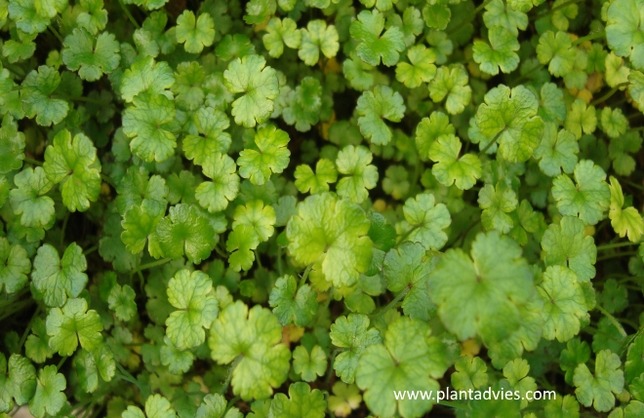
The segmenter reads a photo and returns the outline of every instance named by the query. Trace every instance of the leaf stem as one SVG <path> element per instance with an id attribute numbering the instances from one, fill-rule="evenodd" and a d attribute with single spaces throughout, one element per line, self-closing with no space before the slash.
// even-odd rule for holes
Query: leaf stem
<path id="1" fill-rule="evenodd" d="M 93 99 L 86 97 L 77 96 L 57 95 L 53 95 L 50 97 L 63 100 L 74 101 L 78 101 L 90 103 L 95 104 L 100 106 L 104 106 L 107 104 L 104 102 L 99 100 Z"/>
<path id="2" fill-rule="evenodd" d="M 538 64 L 527 71 L 523 74 L 516 80 L 515 79 L 514 84 L 515 86 L 520 84 L 524 81 L 529 79 L 529 75 L 538 70 L 545 67 L 544 64 Z"/>
<path id="3" fill-rule="evenodd" d="M 612 324 L 616 327 L 619 332 L 624 338 L 628 338 L 628 335 L 623 328 L 620 323 L 616 320 L 614 316 L 612 315 L 601 306 L 597 304 L 596 308 L 609 319 Z"/>
<path id="4" fill-rule="evenodd" d="M 611 249 L 629 246 L 636 245 L 640 244 L 639 243 L 625 242 L 621 242 L 619 243 L 609 244 L 598 246 L 597 247 L 597 251 L 605 251 Z"/>
<path id="5" fill-rule="evenodd" d="M 62 367 L 68 358 L 68 356 L 63 356 L 57 365 L 57 371 L 60 372 L 61 367 Z"/>
<path id="6" fill-rule="evenodd" d="M 55 28 L 53 25 L 50 25 L 49 28 L 50 30 L 60 42 L 62 44 L 64 44 L 64 40 L 60 34 Z"/>
<path id="7" fill-rule="evenodd" d="M 571 1 L 564 3 L 552 8 L 549 10 L 543 13 L 536 16 L 535 19 L 536 20 L 540 19 L 549 15 L 553 13 L 558 10 L 562 9 L 574 4 L 580 3 L 586 1 L 584 0 L 571 0 Z"/>
<path id="8" fill-rule="evenodd" d="M 506 129 L 503 129 L 495 135 L 495 136 L 479 153 L 479 155 L 484 155 L 489 148 L 494 144 L 496 143 L 498 139 L 505 130 Z"/>
<path id="9" fill-rule="evenodd" d="M 604 261 L 612 258 L 633 256 L 637 255 L 637 251 L 632 251 L 634 252 L 629 252 L 617 253 L 609 254 L 605 256 L 601 257 L 597 259 L 597 262 L 602 261 Z"/>
<path id="10" fill-rule="evenodd" d="M 306 280 L 312 268 L 312 265 L 308 265 L 305 270 L 300 280 L 299 287 L 300 289 L 306 282 Z"/>
<path id="11" fill-rule="evenodd" d="M 399 303 L 409 292 L 411 288 L 407 285 L 394 299 L 376 314 L 373 318 L 374 320 L 381 317 L 382 316 L 389 310 Z"/>
<path id="12" fill-rule="evenodd" d="M 61 232 L 60 245 L 62 248 L 64 245 L 65 234 L 69 218 L 70 214 L 70 212 L 66 212 L 65 218 L 64 218 Z"/>
<path id="13" fill-rule="evenodd" d="M 244 357 L 242 355 L 238 355 L 233 361 L 230 366 L 229 369 L 226 379 L 221 390 L 221 394 L 224 395 L 227 391 L 231 381 L 233 372 L 237 366 L 241 361 Z"/>
<path id="14" fill-rule="evenodd" d="M 123 1 L 124 0 L 119 0 L 119 3 L 124 12 L 132 24 L 138 29 L 142 28 L 134 18 L 127 7 Z"/>
<path id="15" fill-rule="evenodd" d="M 444 406 L 456 409 L 459 409 L 469 411 L 471 408 L 467 406 L 454 402 L 441 400 L 438 404 Z"/>
<path id="16" fill-rule="evenodd" d="M 486 0 L 476 8 L 470 15 L 465 18 L 456 26 L 450 30 L 447 34 L 449 36 L 455 33 L 463 27 L 472 22 L 472 21 L 480 11 L 482 11 L 487 5 L 493 1 L 494 0 Z"/>
<path id="17" fill-rule="evenodd" d="M 590 106 L 595 106 L 607 100 L 619 90 L 620 90 L 620 87 L 628 86 L 629 84 L 627 81 L 626 83 L 622 83 L 617 85 L 604 95 L 594 101 L 590 103 Z"/>
<path id="18" fill-rule="evenodd" d="M 282 256 L 282 247 L 278 245 L 277 248 L 277 267 L 278 273 L 280 277 L 283 276 Z"/>
<path id="19" fill-rule="evenodd" d="M 605 31 L 601 31 L 592 33 L 583 37 L 579 38 L 576 40 L 572 42 L 572 46 L 575 46 L 587 41 L 588 41 L 603 37 L 605 36 Z"/>
<path id="20" fill-rule="evenodd" d="M 116 184 L 112 178 L 106 175 L 101 173 L 100 175 L 102 180 L 109 184 L 109 185 L 116 190 Z"/>
<path id="21" fill-rule="evenodd" d="M 41 311 L 41 305 L 38 305 L 28 324 L 25 329 L 21 338 L 18 345 L 18 350 L 20 351 L 24 344 L 30 331 L 34 321 L 39 315 Z"/>
<path id="22" fill-rule="evenodd" d="M 43 162 L 39 161 L 36 160 L 28 157 L 24 157 L 23 160 L 25 162 L 38 166 L 42 166 L 43 164 Z"/>
<path id="23" fill-rule="evenodd" d="M 92 253 L 98 249 L 98 244 L 95 245 L 89 248 L 83 252 L 83 255 L 86 256 Z"/>
<path id="24" fill-rule="evenodd" d="M 26 307 L 30 305 L 35 302 L 35 300 L 31 298 L 12 304 L 9 310 L 4 312 L 0 317 L 0 321 L 1 321 L 21 311 Z"/>
<path id="25" fill-rule="evenodd" d="M 138 273 L 143 270 L 149 269 L 163 265 L 172 260 L 171 258 L 166 258 L 152 262 L 140 265 L 137 269 L 133 270 L 130 274 L 131 275 Z"/>

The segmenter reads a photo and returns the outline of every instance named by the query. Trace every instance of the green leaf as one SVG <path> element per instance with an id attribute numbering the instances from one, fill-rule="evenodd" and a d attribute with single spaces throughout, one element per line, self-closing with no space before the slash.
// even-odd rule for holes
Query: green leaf
<path id="1" fill-rule="evenodd" d="M 426 24 L 429 28 L 440 30 L 444 30 L 450 22 L 451 16 L 451 11 L 448 6 L 448 1 L 442 0 L 433 0 L 426 4 L 422 11 L 424 20 Z"/>
<path id="2" fill-rule="evenodd" d="M 206 79 L 206 73 L 202 66 L 197 62 L 183 62 L 177 66 L 177 70 L 175 83 L 172 87 L 172 92 L 177 94 L 175 101 L 179 108 L 191 111 L 199 109 L 203 102 L 205 97 L 204 89 L 203 89 Z M 193 117 L 196 123 L 199 121 L 198 115 L 194 113 Z M 219 115 L 214 114 L 213 119 L 217 120 Z M 224 117 L 224 124 L 228 119 Z M 228 128 L 226 124 L 222 129 Z M 206 121 L 211 118 L 205 118 Z"/>
<path id="3" fill-rule="evenodd" d="M 161 251 L 156 249 L 158 246 L 158 241 L 155 233 L 157 224 L 163 216 L 163 212 L 158 211 L 158 207 L 144 203 L 140 207 L 134 206 L 125 212 L 122 223 L 123 231 L 121 234 L 121 239 L 125 246 L 131 253 L 136 254 L 140 253 L 145 247 L 146 242 L 150 241 L 150 252 L 156 254 Z"/>
<path id="4" fill-rule="evenodd" d="M 201 107 L 196 112 L 193 117 L 194 124 L 196 132 L 192 132 L 183 139 L 182 146 L 185 156 L 196 164 L 203 165 L 210 155 L 217 153 L 226 153 L 230 146 L 232 140 L 230 134 L 224 131 L 229 127 L 230 122 L 226 114 L 219 110 L 208 107 Z"/>
<path id="5" fill-rule="evenodd" d="M 133 406 L 128 406 L 127 410 L 123 411 L 122 418 L 177 418 L 177 416 L 169 401 L 164 397 L 158 394 L 155 394 L 148 397 L 145 403 L 145 415 L 140 408 Z"/>
<path id="6" fill-rule="evenodd" d="M 110 74 L 119 66 L 120 58 L 119 52 L 120 47 L 113 34 L 105 32 L 95 37 L 84 29 L 76 28 L 72 33 L 65 38 L 64 47 L 62 51 L 62 59 L 69 69 L 73 71 L 78 71 L 79 76 L 84 80 L 89 81 L 95 81 L 100 79 L 103 74 Z"/>
<path id="7" fill-rule="evenodd" d="M 609 153 L 609 157 L 612 161 L 612 166 L 615 172 L 619 175 L 626 176 L 630 176 L 636 168 L 636 160 L 629 154 L 636 154 L 641 149 L 642 143 L 642 138 L 638 131 L 632 130 L 625 134 L 611 140 L 608 149 Z"/>
<path id="8" fill-rule="evenodd" d="M 54 201 L 50 197 L 45 195 L 49 192 L 53 185 L 46 176 L 44 171 L 40 166 L 33 169 L 28 167 L 23 170 L 14 177 L 14 182 L 18 188 L 10 190 L 10 201 L 15 215 L 20 215 L 20 224 L 27 227 L 49 229 L 55 219 Z"/>
<path id="9" fill-rule="evenodd" d="M 426 321 L 430 320 L 430 315 L 436 311 L 427 293 L 427 281 L 432 268 L 424 247 L 417 243 L 405 242 L 397 248 L 391 249 L 384 258 L 383 267 L 383 273 L 387 281 L 389 290 L 395 293 L 399 293 L 405 289 L 410 289 L 403 299 L 402 308 L 404 313 L 411 318 L 417 318 Z"/>
<path id="10" fill-rule="evenodd" d="M 337 181 L 337 175 L 338 175 L 335 164 L 331 161 L 322 157 L 316 164 L 316 169 L 314 173 L 309 165 L 304 164 L 297 166 L 294 173 L 295 181 L 295 185 L 301 193 L 307 193 L 316 194 L 329 191 L 329 183 L 333 183 Z"/>
<path id="11" fill-rule="evenodd" d="M 604 107 L 601 112 L 600 122 L 602 130 L 612 139 L 617 138 L 626 133 L 629 127 L 629 123 L 626 117 L 623 113 L 621 109 L 617 108 L 613 109 L 609 107 Z"/>
<path id="12" fill-rule="evenodd" d="M 374 328 L 369 328 L 370 321 L 366 315 L 353 314 L 349 314 L 348 317 L 342 316 L 336 319 L 335 323 L 331 325 L 329 335 L 334 346 L 345 349 L 337 355 L 333 363 L 334 370 L 342 380 L 347 383 L 353 383 L 358 366 L 359 359 L 369 345 L 379 343 L 381 340 L 380 333 Z"/>
<path id="13" fill-rule="evenodd" d="M 192 367 L 194 360 L 194 354 L 188 349 L 182 351 L 173 345 L 170 339 L 166 336 L 164 339 L 164 344 L 160 349 L 159 353 L 161 364 L 168 366 L 169 371 L 174 374 L 180 374 L 185 373 Z"/>
<path id="14" fill-rule="evenodd" d="M 61 82 L 61 77 L 57 70 L 48 66 L 44 65 L 35 70 L 29 72 L 22 83 L 20 91 L 20 97 L 26 116 L 30 118 L 36 118 L 36 122 L 42 126 L 49 126 L 60 123 L 67 115 L 69 108 L 67 101 L 59 98 L 51 98 L 58 88 Z"/>
<path id="15" fill-rule="evenodd" d="M 308 197 L 297 206 L 297 214 L 290 219 L 286 228 L 286 235 L 289 242 L 288 251 L 298 264 L 309 265 L 318 262 L 327 281 L 331 282 L 336 286 L 351 286 L 357 282 L 361 274 L 367 270 L 371 261 L 373 244 L 368 236 L 370 222 L 361 208 L 345 199 L 339 199 L 332 194 L 326 193 Z"/>
<path id="16" fill-rule="evenodd" d="M 442 112 L 435 111 L 431 113 L 429 118 L 425 117 L 420 121 L 416 128 L 415 135 L 415 143 L 421 159 L 424 160 L 428 159 L 430 149 L 434 143 L 439 137 L 453 135 L 455 134 L 455 127 L 451 124 L 448 116 Z"/>
<path id="17" fill-rule="evenodd" d="M 525 398 L 527 393 L 535 393 L 537 390 L 537 385 L 534 378 L 529 376 L 530 367 L 526 359 L 516 359 L 509 362 L 503 367 L 503 374 L 512 388 L 522 396 L 521 406 L 526 407 L 529 401 Z"/>
<path id="18" fill-rule="evenodd" d="M 476 115 L 476 123 L 482 135 L 490 137 L 498 136 L 499 150 L 501 156 L 510 162 L 523 162 L 530 158 L 533 152 L 540 144 L 543 131 L 543 122 L 537 114 L 539 104 L 537 99 L 533 93 L 522 85 L 511 89 L 503 84 L 490 90 L 485 96 L 485 103 L 480 105 Z"/>
<path id="19" fill-rule="evenodd" d="M 401 241 L 409 241 L 419 243 L 427 250 L 437 250 L 443 247 L 447 241 L 447 235 L 443 230 L 447 228 L 451 223 L 451 216 L 446 206 L 442 203 L 435 204 L 435 199 L 433 194 L 427 193 L 422 193 L 413 198 L 406 199 L 403 209 L 405 221 L 401 226 L 405 232 Z"/>
<path id="20" fill-rule="evenodd" d="M 480 159 L 477 155 L 468 153 L 459 157 L 462 145 L 460 139 L 451 134 L 439 136 L 436 141 L 433 142 L 428 151 L 428 155 L 431 160 L 436 162 L 432 168 L 432 173 L 441 184 L 448 187 L 455 184 L 458 189 L 463 190 L 471 189 L 482 174 L 482 168 Z"/>
<path id="21" fill-rule="evenodd" d="M 282 327 L 278 320 L 269 310 L 256 305 L 250 310 L 242 301 L 238 301 L 225 307 L 210 328 L 210 336 L 208 340 L 212 358 L 220 364 L 228 364 L 235 360 L 232 376 L 233 393 L 246 400 L 255 399 L 263 399 L 272 395 L 274 388 L 278 387 L 286 380 L 289 368 L 290 351 L 282 342 Z"/>
<path id="22" fill-rule="evenodd" d="M 254 137 L 254 143 L 257 149 L 245 149 L 240 152 L 240 156 L 237 162 L 240 167 L 239 174 L 244 178 L 250 178 L 251 182 L 256 185 L 263 185 L 268 181 L 272 173 L 282 173 L 289 163 L 290 152 L 287 147 L 290 138 L 286 132 L 272 125 L 268 125 L 257 130 L 257 132 Z"/>
<path id="23" fill-rule="evenodd" d="M 610 199 L 610 190 L 608 185 L 605 180 L 606 175 L 603 169 L 595 164 L 590 160 L 582 160 L 577 163 L 574 170 L 575 185 L 568 175 L 562 174 L 556 177 L 553 181 L 552 194 L 557 203 L 557 207 L 562 215 L 577 216 L 587 224 L 593 225 L 603 219 L 603 212 L 609 207 Z"/>
<path id="24" fill-rule="evenodd" d="M 311 289 L 309 285 L 303 285 L 298 288 L 296 279 L 293 276 L 288 275 L 278 278 L 270 294 L 269 301 L 269 305 L 273 308 L 273 312 L 280 322 L 284 326 L 294 323 L 298 326 L 304 327 L 310 324 L 318 310 L 317 293 Z"/>
<path id="25" fill-rule="evenodd" d="M 299 46 L 298 55 L 303 62 L 308 66 L 312 66 L 318 63 L 320 52 L 327 58 L 331 58 L 335 57 L 339 49 L 339 45 L 338 41 L 339 37 L 338 33 L 334 25 L 327 26 L 325 20 L 312 20 L 308 22 L 306 29 L 301 29 L 301 41 Z"/>
<path id="26" fill-rule="evenodd" d="M 579 333 L 581 326 L 581 321 L 588 319 L 587 309 L 584 293 L 577 279 L 577 274 L 566 267 L 557 265 L 547 267 L 542 282 L 537 288 L 544 302 L 542 315 L 544 319 L 543 336 L 548 340 L 556 339 L 561 342 L 565 342 L 571 339 Z"/>
<path id="27" fill-rule="evenodd" d="M 514 35 L 502 26 L 496 26 L 491 28 L 488 34 L 489 40 L 489 45 L 481 41 L 474 41 L 473 48 L 473 58 L 479 65 L 482 71 L 491 75 L 498 75 L 499 69 L 504 73 L 510 73 L 516 69 L 520 60 L 516 52 L 519 50 L 519 43 Z"/>
<path id="28" fill-rule="evenodd" d="M 230 233 L 226 242 L 226 250 L 231 253 L 228 260 L 232 269 L 239 272 L 241 268 L 246 271 L 251 268 L 255 257 L 253 250 L 255 250 L 259 244 L 259 237 L 254 231 L 253 227 L 246 225 L 241 225 L 236 228 Z"/>
<path id="29" fill-rule="evenodd" d="M 120 90 L 121 96 L 126 102 L 131 103 L 136 95 L 147 92 L 149 97 L 154 97 L 160 94 L 167 95 L 169 94 L 166 90 L 173 86 L 175 81 L 174 74 L 167 62 L 163 61 L 156 63 L 152 57 L 144 57 L 134 62 L 129 69 L 124 71 L 121 81 Z"/>
<path id="30" fill-rule="evenodd" d="M 94 310 L 87 310 L 87 300 L 80 298 L 78 299 L 68 299 L 62 310 L 59 308 L 52 308 L 47 316 L 46 323 L 47 334 L 50 336 L 49 343 L 51 348 L 62 356 L 69 356 L 76 351 L 79 341 L 82 348 L 88 351 L 92 351 L 100 346 L 103 340 L 101 333 L 103 327 L 98 313 Z"/>
<path id="31" fill-rule="evenodd" d="M 229 62 L 228 68 L 224 73 L 224 83 L 230 93 L 245 93 L 232 103 L 232 114 L 236 124 L 252 128 L 258 123 L 263 123 L 269 118 L 274 108 L 273 100 L 277 98 L 279 92 L 277 75 L 274 69 L 267 66 L 264 57 L 257 55 L 249 55 Z"/>
<path id="32" fill-rule="evenodd" d="M 66 130 L 62 130 L 53 138 L 53 144 L 48 146 L 45 152 L 45 161 L 43 168 L 48 179 L 54 183 L 61 183 L 63 202 L 70 211 L 86 211 L 89 207 L 91 202 L 96 202 L 100 191 L 101 179 L 100 175 L 101 165 L 96 155 L 96 149 L 90 139 L 82 133 L 76 134 L 72 140 L 71 134 Z"/>
<path id="33" fill-rule="evenodd" d="M 322 418 L 325 416 L 326 402 L 324 395 L 320 390 L 316 389 L 311 390 L 308 384 L 301 382 L 297 382 L 289 385 L 289 399 L 285 394 L 281 393 L 276 394 L 270 406 L 269 416 L 273 417 L 296 418 L 310 417 L 311 418 Z"/>
<path id="34" fill-rule="evenodd" d="M 25 142 L 25 135 L 21 132 L 19 132 L 17 124 L 13 122 L 11 118 L 7 117 L 3 122 L 0 128 L 0 173 L 4 174 L 21 168 L 25 157 L 24 151 L 26 143 Z"/>
<path id="35" fill-rule="evenodd" d="M 385 25 L 385 20 L 383 15 L 379 11 L 375 10 L 370 11 L 364 10 L 358 14 L 357 19 L 351 23 L 350 30 L 351 37 L 359 42 L 356 48 L 356 51 L 361 60 L 373 66 L 378 66 L 382 58 L 382 64 L 388 66 L 393 66 L 399 61 L 399 53 L 405 49 L 404 35 L 397 27 L 393 26 L 389 28 L 381 35 Z"/>
<path id="36" fill-rule="evenodd" d="M 451 376 L 451 385 L 457 390 L 473 390 L 481 388 L 487 385 L 488 381 L 487 367 L 485 362 L 479 357 L 471 357 L 466 355 L 459 358 L 459 359 L 455 364 L 455 371 Z"/>
<path id="37" fill-rule="evenodd" d="M 46 327 L 45 322 L 42 318 L 38 317 L 34 320 L 31 330 L 31 333 L 25 342 L 25 352 L 28 358 L 38 363 L 42 363 L 53 356 L 54 352 L 49 346 L 49 338 L 46 332 Z"/>
<path id="38" fill-rule="evenodd" d="M 498 183 L 496 187 L 487 183 L 479 192 L 478 203 L 483 211 L 481 215 L 481 221 L 486 230 L 498 230 L 502 233 L 508 233 L 514 224 L 512 219 L 508 214 L 514 211 L 518 205 L 518 200 L 515 192 L 504 183 Z"/>
<path id="39" fill-rule="evenodd" d="M 205 396 L 203 399 L 201 404 L 197 410 L 196 414 L 196 418 L 241 418 L 242 416 L 238 409 L 234 406 L 227 410 L 227 403 L 225 398 L 221 395 L 217 393 L 213 393 Z"/>
<path id="40" fill-rule="evenodd" d="M 14 406 L 14 399 L 16 404 L 22 405 L 30 401 L 33 397 L 36 390 L 36 372 L 35 368 L 30 361 L 18 354 L 11 354 L 8 364 L 4 354 L 0 352 L 0 411 L 11 411 Z"/>
<path id="41" fill-rule="evenodd" d="M 591 134 L 595 131 L 597 123 L 597 119 L 594 106 L 587 106 L 585 102 L 581 99 L 576 99 L 572 104 L 570 109 L 566 117 L 564 124 L 565 129 L 575 134 L 576 138 L 580 139 L 582 135 L 582 131 L 586 134 Z"/>
<path id="42" fill-rule="evenodd" d="M 36 418 L 43 418 L 46 414 L 55 416 L 63 407 L 67 399 L 63 392 L 66 388 L 66 381 L 63 374 L 57 373 L 57 369 L 55 365 L 49 365 L 39 370 L 36 390 L 34 395 L 29 404 L 29 410 Z"/>
<path id="43" fill-rule="evenodd" d="M 290 18 L 286 17 L 280 20 L 279 18 L 273 16 L 266 26 L 267 33 L 262 37 L 263 43 L 270 56 L 274 58 L 278 58 L 284 53 L 284 45 L 292 49 L 298 49 L 302 39 L 302 32 L 297 29 L 297 24 Z"/>
<path id="44" fill-rule="evenodd" d="M 618 394 L 622 392 L 624 384 L 624 376 L 623 372 L 620 368 L 621 362 L 618 355 L 608 350 L 604 350 L 597 353 L 595 364 L 595 375 L 593 375 L 585 364 L 581 364 L 576 367 L 573 378 L 574 384 L 577 388 L 575 392 L 580 403 L 587 407 L 593 406 L 598 412 L 605 412 L 609 411 L 614 407 L 615 397 L 613 394 Z"/>
<path id="45" fill-rule="evenodd" d="M 637 70 L 644 70 L 644 61 L 641 56 L 644 52 L 644 33 L 640 23 L 642 7 L 641 1 L 635 0 L 616 0 L 609 5 L 606 14 L 607 19 L 606 30 L 606 38 L 608 45 L 617 56 L 630 57 L 630 61 Z"/>
<path id="46" fill-rule="evenodd" d="M 410 63 L 403 62 L 399 62 L 396 67 L 396 79 L 400 82 L 404 83 L 407 88 L 415 88 L 432 80 L 436 73 L 436 67 L 434 63 L 436 59 L 436 54 L 432 49 L 428 49 L 423 45 L 415 45 L 406 52 Z"/>
<path id="47" fill-rule="evenodd" d="M 305 346 L 299 345 L 293 352 L 293 370 L 302 377 L 303 381 L 312 382 L 316 380 L 318 376 L 323 376 L 327 368 L 327 356 L 323 349 L 319 345 L 315 345 L 310 352 Z"/>
<path id="48" fill-rule="evenodd" d="M 328 401 L 328 408 L 337 416 L 348 416 L 352 410 L 357 409 L 360 405 L 362 401 L 362 397 L 358 388 L 354 385 L 348 385 L 338 380 L 333 386 L 332 389 L 334 395 L 329 396 Z"/>
<path id="49" fill-rule="evenodd" d="M 393 122 L 400 122 L 403 117 L 406 108 L 401 95 L 387 86 L 377 86 L 371 91 L 365 91 L 358 100 L 357 109 L 359 116 L 358 123 L 361 133 L 375 145 L 386 145 L 392 140 L 392 132 L 383 119 Z"/>
<path id="50" fill-rule="evenodd" d="M 236 172 L 236 166 L 234 160 L 227 155 L 216 152 L 206 156 L 203 162 L 203 174 L 212 180 L 201 183 L 195 190 L 195 196 L 200 205 L 212 213 L 218 212 L 224 210 L 228 205 L 229 201 L 234 200 L 238 193 L 239 189 L 239 178 Z"/>
<path id="51" fill-rule="evenodd" d="M 539 160 L 539 166 L 542 172 L 547 175 L 553 177 L 557 176 L 563 172 L 569 174 L 573 172 L 578 160 L 579 146 L 574 134 L 564 129 L 557 131 L 557 125 L 553 123 L 546 123 L 544 127 L 543 138 L 538 148 L 534 150 L 534 157 Z"/>
<path id="52" fill-rule="evenodd" d="M 520 325 L 520 306 L 535 296 L 536 291 L 533 285 L 533 274 L 528 264 L 521 256 L 522 249 L 510 238 L 501 235 L 496 231 L 478 234 L 472 245 L 471 258 L 460 248 L 447 250 L 439 259 L 429 278 L 428 287 L 431 299 L 438 307 L 438 313 L 444 325 L 462 341 L 478 335 L 487 343 L 501 340 Z"/>
<path id="53" fill-rule="evenodd" d="M 8 7 L 9 17 L 15 22 L 18 29 L 29 34 L 41 33 L 45 31 L 50 22 L 49 18 L 38 13 L 35 0 L 10 0 Z"/>
<path id="54" fill-rule="evenodd" d="M 103 0 L 81 0 L 80 3 L 82 10 L 76 18 L 76 22 L 80 27 L 86 29 L 91 35 L 96 35 L 99 31 L 104 29 L 108 20 L 108 12 L 103 8 L 104 4 Z"/>
<path id="55" fill-rule="evenodd" d="M 205 341 L 205 335 L 204 328 L 208 330 L 218 314 L 218 302 L 215 297 L 211 279 L 204 273 L 200 271 L 195 271 L 191 273 L 185 269 L 181 269 L 168 283 L 168 301 L 178 310 L 171 313 L 166 321 L 167 329 L 166 334 L 177 349 L 182 350 L 199 346 Z"/>
<path id="56" fill-rule="evenodd" d="M 41 293 L 46 305 L 52 307 L 60 307 L 64 305 L 68 297 L 73 298 L 78 297 L 87 284 L 88 278 L 84 272 L 87 268 L 87 263 L 81 247 L 72 242 L 66 249 L 61 260 L 59 256 L 57 250 L 49 244 L 45 244 L 39 248 L 33 263 L 32 282 L 37 291 Z"/>
<path id="57" fill-rule="evenodd" d="M 274 233 L 274 226 L 276 219 L 275 211 L 271 205 L 264 205 L 263 200 L 254 200 L 242 205 L 237 206 L 233 215 L 234 219 L 232 226 L 233 229 L 239 226 L 246 226 L 251 228 L 252 233 L 257 236 L 259 242 L 266 242 Z"/>
<path id="58" fill-rule="evenodd" d="M 339 172 L 345 176 L 340 179 L 336 188 L 337 192 L 339 196 L 348 198 L 355 203 L 361 203 L 367 198 L 369 194 L 368 190 L 376 187 L 378 176 L 376 165 L 371 164 L 373 157 L 372 153 L 364 146 L 359 146 L 347 145 L 339 152 L 336 160 L 336 164 Z"/>
<path id="59" fill-rule="evenodd" d="M 359 365 L 356 375 L 356 383 L 364 392 L 364 399 L 371 412 L 381 416 L 392 416 L 397 412 L 403 417 L 420 416 L 430 410 L 436 401 L 430 400 L 426 402 L 401 401 L 395 400 L 393 391 L 418 390 L 437 390 L 441 387 L 435 379 L 441 378 L 448 367 L 443 345 L 436 337 L 432 337 L 429 325 L 423 321 L 411 319 L 403 316 L 390 324 L 385 333 L 384 343 L 378 343 L 368 346 L 359 361 Z"/>
<path id="60" fill-rule="evenodd" d="M 472 94 L 472 90 L 468 83 L 468 76 L 467 72 L 463 66 L 459 64 L 452 64 L 448 66 L 442 66 L 438 68 L 436 75 L 429 83 L 429 91 L 431 99 L 436 103 L 446 99 L 445 108 L 449 114 L 454 115 L 462 113 L 465 108 L 470 102 Z"/>
<path id="61" fill-rule="evenodd" d="M 106 345 L 102 345 L 91 353 L 85 350 L 81 350 L 74 359 L 74 364 L 76 367 L 81 387 L 88 393 L 92 393 L 98 388 L 99 380 L 99 375 L 106 382 L 111 381 L 115 374 L 116 367 L 112 352 Z"/>
<path id="62" fill-rule="evenodd" d="M 127 107 L 123 114 L 123 132 L 131 139 L 130 146 L 131 152 L 146 162 L 163 162 L 172 156 L 176 147 L 176 138 L 172 132 L 174 119 L 176 114 L 174 102 L 162 94 L 153 96 L 146 94 L 139 94 L 133 100 L 134 106 Z"/>
<path id="63" fill-rule="evenodd" d="M 537 56 L 541 64 L 548 64 L 548 69 L 551 74 L 558 77 L 566 77 L 573 69 L 577 53 L 576 47 L 573 47 L 571 39 L 566 32 L 558 31 L 556 34 L 551 31 L 546 31 L 539 39 L 539 43 L 536 48 Z"/>
<path id="64" fill-rule="evenodd" d="M 568 216 L 564 216 L 561 220 L 559 224 L 551 224 L 543 236 L 541 243 L 542 248 L 545 253 L 545 262 L 546 266 L 560 265 L 568 267 L 577 274 L 577 277 L 580 282 L 587 282 L 595 276 L 595 269 L 593 265 L 596 260 L 597 251 L 592 236 L 585 235 L 585 229 L 584 222 L 575 217 Z"/>
<path id="65" fill-rule="evenodd" d="M 515 39 L 518 35 L 518 29 L 525 30 L 528 24 L 528 16 L 523 12 L 512 7 L 508 7 L 508 4 L 502 0 L 493 0 L 485 6 L 486 11 L 483 15 L 483 19 L 486 27 L 492 29 L 496 27 L 501 27 L 507 30 Z"/>
<path id="66" fill-rule="evenodd" d="M 109 308 L 114 311 L 117 318 L 123 321 L 128 321 L 136 315 L 137 311 L 137 306 L 135 302 L 136 293 L 128 284 L 121 286 L 117 284 L 111 288 L 111 290 L 109 294 L 108 301 Z"/>
<path id="67" fill-rule="evenodd" d="M 35 0 L 34 4 L 36 12 L 42 17 L 51 18 L 55 17 L 58 13 L 62 13 L 66 9 L 67 5 L 67 0 Z"/>
<path id="68" fill-rule="evenodd" d="M 161 219 L 156 228 L 160 248 L 165 256 L 175 259 L 182 257 L 184 255 L 192 262 L 196 264 L 209 257 L 215 245 L 215 234 L 213 228 L 205 217 L 201 216 L 198 210 L 194 205 L 185 204 L 181 203 L 169 208 L 169 215 Z"/>
<path id="69" fill-rule="evenodd" d="M 644 108 L 644 73 L 637 71 L 631 71 L 628 77 L 628 82 L 630 83 L 628 89 L 629 93 L 634 100 L 637 106 L 640 111 Z"/>
<path id="70" fill-rule="evenodd" d="M 207 13 L 201 13 L 197 19 L 191 10 L 184 10 L 182 14 L 177 17 L 176 35 L 178 43 L 183 44 L 187 53 L 197 54 L 201 53 L 204 47 L 208 47 L 213 44 L 215 36 L 215 28 L 213 18 Z"/>
<path id="71" fill-rule="evenodd" d="M 612 176 L 610 176 L 610 198 L 609 217 L 614 230 L 621 237 L 627 236 L 630 241 L 635 243 L 639 242 L 644 234 L 644 220 L 639 212 L 633 207 L 623 208 L 625 201 L 621 186 L 617 180 Z"/>
<path id="72" fill-rule="evenodd" d="M 9 294 L 17 292 L 27 284 L 27 276 L 31 270 L 31 264 L 26 250 L 19 244 L 10 245 L 6 238 L 0 238 L 0 290 L 4 289 Z"/>
<path id="73" fill-rule="evenodd" d="M 282 109 L 282 116 L 285 122 L 290 125 L 294 125 L 297 130 L 302 132 L 309 131 L 313 125 L 317 124 L 319 120 L 322 103 L 322 98 L 323 90 L 320 81 L 310 76 L 304 78 L 294 91 L 290 91 L 286 99 L 288 105 Z"/>

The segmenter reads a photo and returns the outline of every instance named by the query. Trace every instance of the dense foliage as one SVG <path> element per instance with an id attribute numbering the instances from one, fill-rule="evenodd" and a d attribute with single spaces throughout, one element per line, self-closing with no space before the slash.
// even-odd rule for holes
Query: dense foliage
<path id="1" fill-rule="evenodd" d="M 644 100 L 644 0 L 485 0 L 481 5 L 469 0 L 177 0 L 0 0 L 1 53 L 0 99 L 0 416 L 12 415 L 24 404 L 35 417 L 100 416 L 133 418 L 226 417 L 420 416 L 428 412 L 466 417 L 644 417 L 644 245 L 642 143 Z M 552 400 L 396 400 L 394 391 L 447 389 L 461 390 L 557 391 Z"/>

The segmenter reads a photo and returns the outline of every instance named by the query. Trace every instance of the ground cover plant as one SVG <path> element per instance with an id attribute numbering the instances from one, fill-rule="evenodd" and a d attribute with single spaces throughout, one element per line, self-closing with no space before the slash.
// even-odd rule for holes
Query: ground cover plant
<path id="1" fill-rule="evenodd" d="M 175 0 L 0 0 L 1 54 L 0 91 L 0 415 L 7 417 L 26 405 L 33 416 L 154 418 L 193 417 L 454 416 L 465 417 L 644 417 L 644 246 L 642 144 L 644 97 L 644 0 L 486 0 L 482 3 L 454 0 Z M 460 391 L 517 391 L 519 399 L 397 399 L 394 391 L 449 389 Z M 529 400 L 523 396 L 535 390 L 557 393 L 556 399 Z"/>

